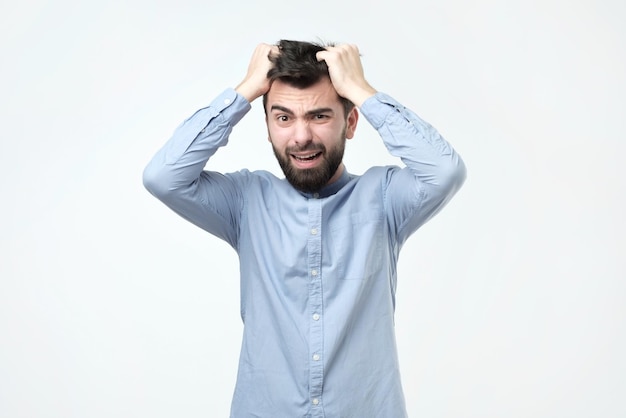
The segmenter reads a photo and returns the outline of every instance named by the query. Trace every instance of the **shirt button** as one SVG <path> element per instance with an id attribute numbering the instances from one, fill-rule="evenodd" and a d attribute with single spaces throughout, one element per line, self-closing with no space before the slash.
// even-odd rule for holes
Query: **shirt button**
<path id="1" fill-rule="evenodd" d="M 312 276 L 316 276 L 318 275 L 318 271 L 316 270 L 312 270 L 311 273 Z"/>
<path id="2" fill-rule="evenodd" d="M 318 354 L 314 354 L 313 357 L 312 357 L 314 361 L 319 361 L 320 357 Z"/>
<path id="3" fill-rule="evenodd" d="M 320 319 L 320 315 L 316 313 L 317 314 L 313 314 L 312 318 L 314 319 L 312 320 L 318 321 Z"/>
<path id="4" fill-rule="evenodd" d="M 310 231 L 312 235 L 316 235 L 318 232 L 319 231 L 315 228 L 312 228 L 314 229 L 310 229 L 312 230 Z"/>
<path id="5" fill-rule="evenodd" d="M 316 398 L 312 399 L 313 406 L 314 405 L 318 405 L 319 403 L 319 399 Z"/>
<path id="6" fill-rule="evenodd" d="M 319 198 L 319 192 L 318 194 L 317 192 L 313 194 L 313 196 L 315 199 Z"/>
<path id="7" fill-rule="evenodd" d="M 224 105 L 225 104 L 227 105 L 231 103 L 231 100 L 229 99 L 225 99 L 224 101 Z"/>

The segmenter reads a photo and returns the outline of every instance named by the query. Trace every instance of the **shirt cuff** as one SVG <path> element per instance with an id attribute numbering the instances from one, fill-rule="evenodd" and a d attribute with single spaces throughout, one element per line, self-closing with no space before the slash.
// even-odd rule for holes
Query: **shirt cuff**
<path id="1" fill-rule="evenodd" d="M 360 110 L 363 115 L 374 128 L 377 129 L 381 127 L 387 119 L 388 115 L 394 111 L 402 113 L 406 108 L 390 96 L 381 92 L 377 92 L 375 95 L 367 99 L 361 106 Z"/>
<path id="2" fill-rule="evenodd" d="M 212 110 L 211 115 L 211 119 L 221 113 L 223 118 L 229 121 L 231 125 L 237 124 L 250 109 L 251 105 L 244 97 L 239 94 L 232 88 L 229 88 L 225 90 L 212 101 L 208 107 Z"/>

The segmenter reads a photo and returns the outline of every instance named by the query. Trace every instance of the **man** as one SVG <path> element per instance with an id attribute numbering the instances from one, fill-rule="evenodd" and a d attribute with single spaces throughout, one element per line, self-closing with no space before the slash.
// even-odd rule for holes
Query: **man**
<path id="1" fill-rule="evenodd" d="M 207 107 L 200 110 L 184 122 L 146 168 L 143 181 L 148 190 L 183 217 L 229 243 L 239 254 L 241 279 L 241 310 L 244 332 L 237 382 L 231 408 L 231 418 L 257 417 L 272 418 L 318 417 L 397 418 L 406 416 L 395 343 L 394 318 L 397 258 L 404 241 L 447 203 L 465 180 L 465 164 L 447 142 L 428 124 L 387 95 L 376 91 L 365 79 L 358 49 L 354 45 L 324 46 L 309 43 L 284 40 L 273 46 L 264 44 L 257 46 L 244 79 L 235 89 L 227 89 Z M 227 142 L 232 129 L 259 96 L 263 97 L 269 141 L 287 180 L 280 179 L 265 171 L 242 171 L 226 174 L 203 170 L 210 157 Z M 360 114 L 377 130 L 390 153 L 401 158 L 406 167 L 374 167 L 359 176 L 348 173 L 342 162 L 345 142 L 354 135 Z"/>

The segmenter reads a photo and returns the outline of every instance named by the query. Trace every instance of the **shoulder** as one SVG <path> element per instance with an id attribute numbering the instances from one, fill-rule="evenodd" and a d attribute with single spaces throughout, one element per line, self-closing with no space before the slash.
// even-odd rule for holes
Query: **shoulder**
<path id="1" fill-rule="evenodd" d="M 251 171 L 247 169 L 243 169 L 238 171 L 223 174 L 225 177 L 238 184 L 243 188 L 250 190 L 260 190 L 284 187 L 287 183 L 284 179 L 279 178 L 274 174 L 268 171 L 260 170 Z"/>
<path id="2" fill-rule="evenodd" d="M 393 165 L 389 165 L 385 166 L 375 166 L 368 169 L 362 174 L 358 176 L 355 176 L 355 181 L 359 184 L 375 184 L 379 185 L 384 184 L 393 176 L 397 174 L 403 170 L 401 167 Z"/>
<path id="3" fill-rule="evenodd" d="M 407 168 L 394 165 L 388 165 L 384 166 L 375 166 L 368 169 L 362 174 L 352 179 L 351 193 L 365 193 L 373 196 L 376 195 L 383 199 L 387 199 L 392 190 L 408 192 L 416 187 L 421 187 L 420 182 L 416 182 L 414 174 Z"/>
<path id="4" fill-rule="evenodd" d="M 349 197 L 354 200 L 358 200 L 358 195 L 367 199 L 383 199 L 386 193 L 386 189 L 391 179 L 401 168 L 397 166 L 388 165 L 390 166 L 374 166 L 369 168 L 361 174 L 357 174 L 349 173 L 350 179 L 347 184 L 343 187 L 339 194 L 345 198 Z"/>

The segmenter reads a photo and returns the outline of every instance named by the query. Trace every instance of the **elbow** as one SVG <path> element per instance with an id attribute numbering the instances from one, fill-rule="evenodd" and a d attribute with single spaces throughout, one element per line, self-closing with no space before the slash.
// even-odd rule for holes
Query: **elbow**
<path id="1" fill-rule="evenodd" d="M 463 160 L 459 157 L 458 156 L 458 160 L 457 167 L 455 177 L 456 179 L 457 189 L 461 187 L 465 182 L 467 178 L 467 168 Z"/>
<path id="2" fill-rule="evenodd" d="M 449 163 L 443 167 L 444 172 L 442 176 L 443 182 L 443 186 L 448 190 L 451 195 L 455 194 L 463 185 L 467 177 L 467 169 L 465 164 L 461 157 L 454 153 L 454 158 L 451 159 Z"/>
<path id="3" fill-rule="evenodd" d="M 144 187 L 154 196 L 161 200 L 167 197 L 171 189 L 168 184 L 167 178 L 164 174 L 164 171 L 152 161 L 144 168 L 142 179 Z"/>

